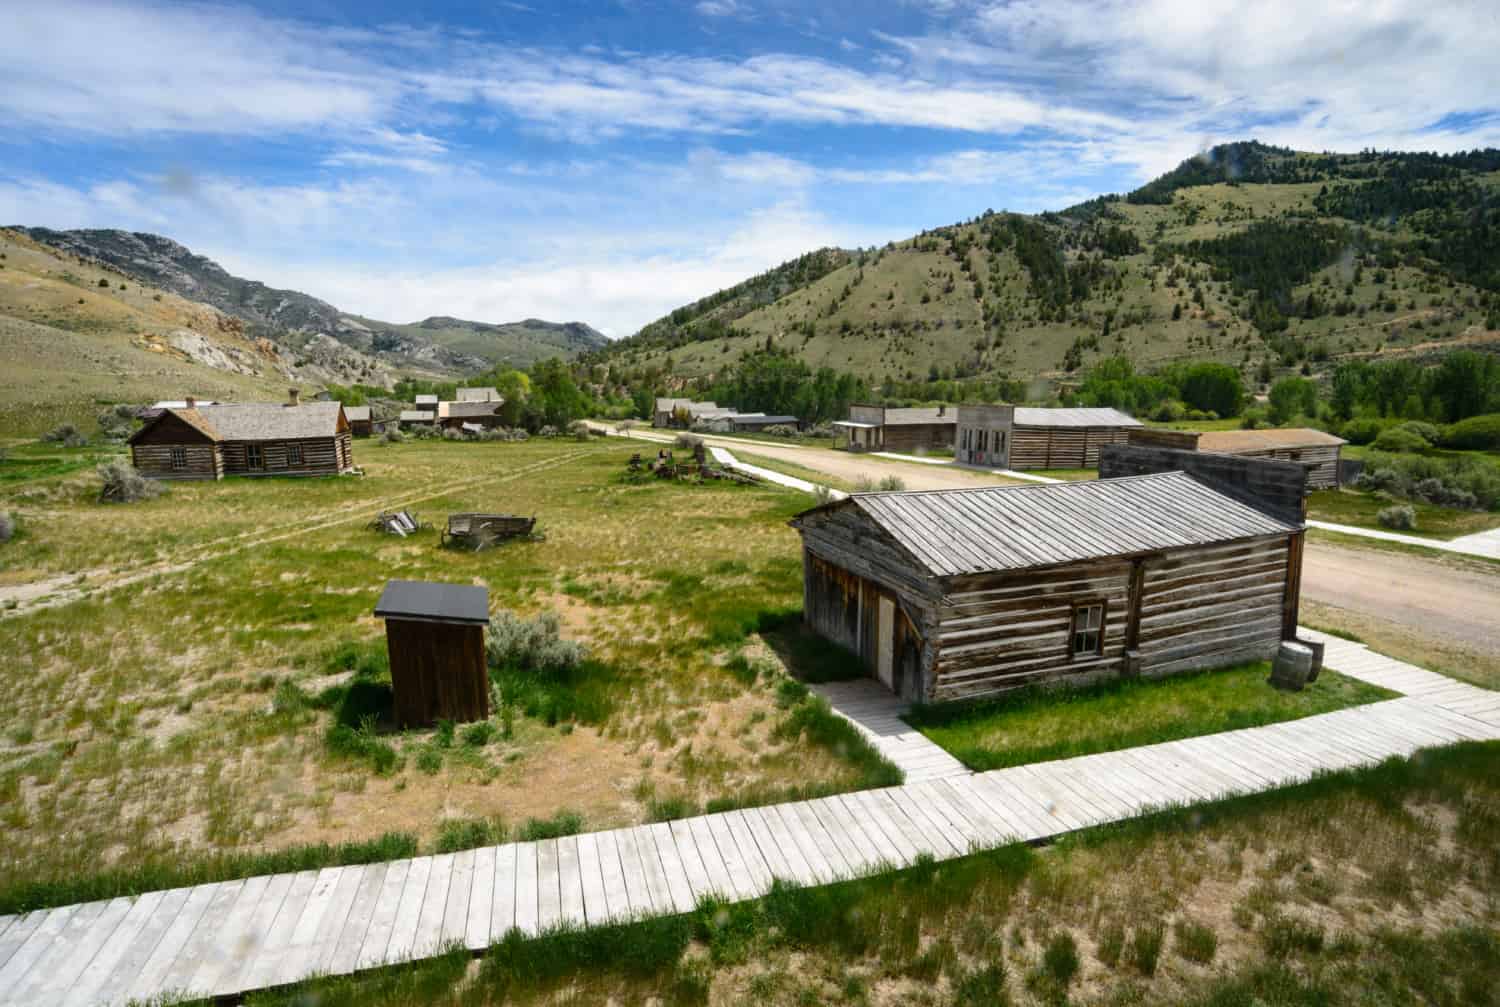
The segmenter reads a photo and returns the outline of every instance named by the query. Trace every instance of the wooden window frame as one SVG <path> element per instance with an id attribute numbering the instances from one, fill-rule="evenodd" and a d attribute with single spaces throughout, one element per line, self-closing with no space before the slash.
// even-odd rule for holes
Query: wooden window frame
<path id="1" fill-rule="evenodd" d="M 188 465 L 187 448 L 180 446 L 173 446 L 169 448 L 169 463 L 171 471 L 183 471 L 187 469 Z"/>
<path id="2" fill-rule="evenodd" d="M 246 444 L 246 466 L 248 470 L 263 470 L 266 466 L 264 446 L 258 444 Z"/>
<path id="3" fill-rule="evenodd" d="M 288 467 L 296 466 L 301 467 L 304 463 L 303 446 L 297 442 L 289 442 L 286 447 L 286 455 Z"/>
<path id="4" fill-rule="evenodd" d="M 1094 598 L 1077 602 L 1071 606 L 1069 632 L 1067 642 L 1068 657 L 1070 662 L 1080 658 L 1099 657 L 1103 655 L 1105 637 L 1108 624 L 1108 601 L 1104 598 Z M 1095 608 L 1099 609 L 1099 623 L 1096 630 L 1079 629 L 1079 618 L 1081 613 Z M 1094 632 L 1096 636 L 1093 650 L 1079 650 L 1077 644 L 1080 633 Z"/>

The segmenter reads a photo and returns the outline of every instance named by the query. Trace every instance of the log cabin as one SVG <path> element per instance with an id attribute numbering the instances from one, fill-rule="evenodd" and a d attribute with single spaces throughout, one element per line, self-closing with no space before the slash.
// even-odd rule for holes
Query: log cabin
<path id="1" fill-rule="evenodd" d="M 1248 457 L 1270 458 L 1301 463 L 1309 468 L 1307 484 L 1309 489 L 1337 488 L 1340 484 L 1339 466 L 1341 450 L 1346 441 L 1326 432 L 1309 428 L 1287 428 L 1219 431 L 1204 432 L 1198 437 L 1197 447 L 1199 451 Z"/>
<path id="2" fill-rule="evenodd" d="M 473 401 L 447 401 L 439 403 L 436 420 L 437 424 L 444 429 L 461 429 L 467 425 L 477 425 L 483 427 L 493 427 L 501 425 L 502 421 L 499 412 L 502 402 L 490 400 L 475 400 Z"/>
<path id="3" fill-rule="evenodd" d="M 189 398 L 182 409 L 167 409 L 128 438 L 135 468 L 148 477 L 172 480 L 220 479 L 226 476 L 314 476 L 339 474 L 353 470 L 351 427 L 338 401 L 301 403 L 294 389 L 287 404 L 264 403 L 199 405 Z"/>
<path id="4" fill-rule="evenodd" d="M 1273 657 L 1281 641 L 1296 634 L 1303 524 L 1250 506 L 1181 471 L 1096 481 L 919 492 L 862 493 L 803 512 L 790 522 L 803 536 L 804 618 L 813 630 L 859 655 L 872 676 L 905 699 L 922 703 L 964 700 L 1034 684 L 1087 682 L 1115 676 L 1161 676 Z"/>
<path id="5" fill-rule="evenodd" d="M 1125 443 L 1133 430 L 1141 427 L 1139 421 L 1113 408 L 1039 408 L 995 404 L 958 406 L 955 459 L 962 464 L 1015 470 L 1038 469 L 1081 469 L 1097 467 L 1099 450 L 1104 444 Z"/>
<path id="6" fill-rule="evenodd" d="M 911 453 L 951 449 L 955 442 L 956 411 L 945 405 L 933 407 L 888 407 L 875 405 L 851 404 L 848 419 L 834 422 L 833 426 L 843 435 L 842 447 L 851 451 L 885 451 Z"/>

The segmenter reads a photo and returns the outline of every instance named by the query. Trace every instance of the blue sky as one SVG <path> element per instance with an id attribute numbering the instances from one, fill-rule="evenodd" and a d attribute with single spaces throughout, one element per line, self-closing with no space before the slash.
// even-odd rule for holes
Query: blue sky
<path id="1" fill-rule="evenodd" d="M 319 0 L 251 5 L 51 0 L 6 12 L 0 55 L 0 222 L 65 227 L 120 227 L 165 233 L 244 275 L 318 295 L 346 310 L 398 322 L 442 313 L 497 322 L 530 316 L 588 322 L 618 337 L 678 305 L 822 244 L 872 245 L 995 209 L 1042 210 L 1133 187 L 1214 142 L 1252 137 L 1305 149 L 1459 149 L 1500 143 L 1500 5 L 1474 0 L 1264 0 L 1010 0 L 784 3 L 772 0 L 457 3 Z"/>

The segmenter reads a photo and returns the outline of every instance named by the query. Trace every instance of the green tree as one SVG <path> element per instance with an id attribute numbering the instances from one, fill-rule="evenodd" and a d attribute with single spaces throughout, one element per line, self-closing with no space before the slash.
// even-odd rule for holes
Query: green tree
<path id="1" fill-rule="evenodd" d="M 1271 388 L 1269 394 L 1269 415 L 1272 423 L 1281 425 L 1300 415 L 1312 416 L 1316 414 L 1317 398 L 1317 386 L 1314 381 L 1301 377 L 1286 377 L 1276 382 Z"/>
<path id="2" fill-rule="evenodd" d="M 1183 401 L 1197 409 L 1216 412 L 1221 417 L 1237 416 L 1243 407 L 1244 393 L 1238 370 L 1230 365 L 1219 363 L 1205 362 L 1190 365 L 1183 370 L 1178 383 Z"/>

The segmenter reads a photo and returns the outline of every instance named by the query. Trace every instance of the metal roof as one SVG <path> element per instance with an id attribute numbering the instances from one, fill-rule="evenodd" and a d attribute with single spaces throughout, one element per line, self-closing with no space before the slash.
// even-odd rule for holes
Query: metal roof
<path id="1" fill-rule="evenodd" d="M 499 402 L 503 399 L 496 388 L 487 386 L 477 386 L 475 387 L 461 387 L 456 389 L 456 400 L 462 402 Z"/>
<path id="2" fill-rule="evenodd" d="M 1003 486 L 917 492 L 887 492 L 859 494 L 798 516 L 797 523 L 821 510 L 836 507 L 855 507 L 903 546 L 934 577 L 1023 569 L 1292 532 L 1301 526 L 1277 520 L 1210 488 L 1181 471 L 1121 478 L 1031 486 Z"/>
<path id="3" fill-rule="evenodd" d="M 488 595 L 486 587 L 432 582 L 390 580 L 386 585 L 373 613 L 378 617 L 476 624 L 488 623 Z"/>
<path id="4" fill-rule="evenodd" d="M 501 404 L 499 401 L 461 401 L 439 402 L 437 414 L 439 418 L 457 418 L 495 416 Z"/>
<path id="5" fill-rule="evenodd" d="M 367 421 L 371 419 L 371 407 L 367 406 L 345 406 L 345 418 L 352 422 L 359 421 Z"/>
<path id="6" fill-rule="evenodd" d="M 944 407 L 897 407 L 884 409 L 884 425 L 906 425 L 949 424 L 956 423 L 957 410 Z"/>
<path id="7" fill-rule="evenodd" d="M 1014 411 L 1013 424 L 1023 426 L 1062 427 L 1138 427 L 1143 425 L 1131 416 L 1112 408 L 1097 407 L 1063 408 L 1018 407 Z"/>
<path id="8" fill-rule="evenodd" d="M 436 413 L 430 411 L 420 410 L 402 410 L 399 415 L 399 422 L 434 422 L 436 418 Z"/>
<path id="9" fill-rule="evenodd" d="M 439 397 L 435 394 L 417 394 L 414 398 L 414 404 L 419 405 L 436 405 Z"/>
<path id="10" fill-rule="evenodd" d="M 1197 446 L 1199 450 L 1214 453 L 1233 453 L 1249 451 L 1341 445 L 1348 442 L 1343 439 L 1319 430 L 1308 428 L 1287 428 L 1281 429 L 1230 430 L 1204 432 L 1199 436 Z"/>
<path id="11" fill-rule="evenodd" d="M 739 421 L 768 425 L 792 425 L 798 422 L 797 417 L 789 415 L 741 414 L 727 418 L 738 423 Z"/>

